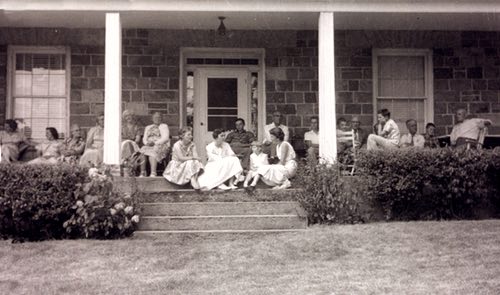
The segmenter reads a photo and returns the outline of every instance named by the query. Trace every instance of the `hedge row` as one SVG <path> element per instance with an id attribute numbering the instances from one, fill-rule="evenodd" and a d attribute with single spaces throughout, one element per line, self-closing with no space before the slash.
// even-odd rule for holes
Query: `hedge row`
<path id="1" fill-rule="evenodd" d="M 309 214 L 309 218 L 313 223 L 332 222 L 349 223 L 370 220 L 372 212 L 381 212 L 385 220 L 420 220 L 465 219 L 497 216 L 500 210 L 500 154 L 487 150 L 458 151 L 449 149 L 425 150 L 402 149 L 385 151 L 362 151 L 358 154 L 356 162 L 357 172 L 355 177 L 342 177 L 342 167 L 335 166 L 329 167 L 322 165 L 306 165 L 300 169 L 299 176 L 296 181 L 305 188 L 303 193 L 299 196 L 299 200 Z M 370 214 L 366 214 L 366 206 L 370 207 Z"/>
<path id="2" fill-rule="evenodd" d="M 118 226 L 123 228 L 125 220 L 121 219 L 108 222 L 106 218 L 117 214 L 109 209 L 117 203 L 122 203 L 117 207 L 126 207 L 126 202 L 134 204 L 130 197 L 113 193 L 111 181 L 104 178 L 89 177 L 88 170 L 80 167 L 65 164 L 57 165 L 34 165 L 0 164 L 0 238 L 12 238 L 14 242 L 28 240 L 33 241 L 49 239 L 74 238 L 86 237 L 91 238 L 114 238 L 130 234 L 131 230 L 126 231 L 118 230 Z M 135 205 L 130 212 L 129 222 L 135 211 Z M 84 215 L 84 221 L 80 216 Z"/>

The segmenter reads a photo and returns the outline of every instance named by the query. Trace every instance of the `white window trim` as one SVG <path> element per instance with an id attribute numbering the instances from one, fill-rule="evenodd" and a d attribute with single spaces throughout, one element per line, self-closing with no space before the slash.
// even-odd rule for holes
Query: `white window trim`
<path id="1" fill-rule="evenodd" d="M 434 122 L 434 111 L 433 80 L 433 69 L 432 50 L 428 49 L 372 49 L 372 67 L 373 101 L 373 124 L 377 123 L 377 118 L 378 106 L 377 102 L 378 86 L 378 56 L 420 56 L 424 57 L 425 65 L 424 75 L 425 91 L 425 98 L 426 100 L 424 116 L 424 125 L 430 122 Z"/>
<path id="2" fill-rule="evenodd" d="M 70 136 L 69 132 L 70 128 L 70 98 L 71 88 L 70 90 L 71 82 L 71 55 L 70 48 L 65 46 L 17 46 L 9 45 L 7 51 L 7 85 L 6 116 L 7 119 L 13 119 L 14 108 L 12 88 L 14 88 L 13 81 L 14 83 L 13 76 L 15 72 L 15 55 L 18 53 L 53 54 L 65 54 L 66 62 L 66 68 L 65 66 L 66 74 L 66 114 L 67 114 L 65 123 L 66 127 L 66 132 L 65 137 Z"/>
<path id="3" fill-rule="evenodd" d="M 258 134 L 259 140 L 263 140 L 263 129 L 266 122 L 266 106 L 265 71 L 265 50 L 261 48 L 229 48 L 195 47 L 181 47 L 179 61 L 180 65 L 179 80 L 179 118 L 180 116 L 179 125 L 181 127 L 186 125 L 186 92 L 187 82 L 186 76 L 188 71 L 192 71 L 197 68 L 211 67 L 209 68 L 229 66 L 227 65 L 186 65 L 187 58 L 253 58 L 259 60 L 259 65 L 247 65 L 242 67 L 249 69 L 252 72 L 258 72 L 258 90 L 259 100 L 257 124 L 258 122 Z M 235 64 L 234 68 L 239 67 Z"/>

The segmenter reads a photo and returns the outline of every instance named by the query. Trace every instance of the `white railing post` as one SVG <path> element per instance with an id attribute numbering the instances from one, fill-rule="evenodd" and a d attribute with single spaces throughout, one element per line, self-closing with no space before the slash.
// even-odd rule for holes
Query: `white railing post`
<path id="1" fill-rule="evenodd" d="M 336 124 L 336 106 L 335 87 L 334 42 L 334 12 L 321 12 L 319 17 L 318 40 L 318 71 L 319 77 L 318 81 L 319 111 L 319 149 L 320 157 L 330 164 L 335 162 L 337 155 Z"/>
<path id="2" fill-rule="evenodd" d="M 104 151 L 103 160 L 106 165 L 119 165 L 121 156 L 120 144 L 121 142 L 121 99 L 122 87 L 121 83 L 122 79 L 122 37 L 120 15 L 119 13 L 106 13 L 105 46 L 105 116 L 104 139 Z"/>

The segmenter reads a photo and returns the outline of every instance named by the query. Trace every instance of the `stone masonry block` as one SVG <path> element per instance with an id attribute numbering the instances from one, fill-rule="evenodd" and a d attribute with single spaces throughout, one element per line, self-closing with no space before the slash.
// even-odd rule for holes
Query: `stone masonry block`
<path id="1" fill-rule="evenodd" d="M 168 83 L 168 78 L 152 78 L 151 81 L 151 89 L 168 89 L 169 84 Z"/>
<path id="2" fill-rule="evenodd" d="M 152 58 L 151 56 L 137 55 L 132 55 L 127 57 L 128 65 L 133 66 L 151 66 L 152 64 Z"/>
<path id="3" fill-rule="evenodd" d="M 494 79 L 496 80 L 488 80 L 488 90 L 500 90 L 500 80 Z"/>
<path id="4" fill-rule="evenodd" d="M 83 90 L 81 91 L 82 101 L 87 102 L 103 102 L 104 100 L 104 91 L 102 90 L 97 90 L 94 89 L 90 90 Z"/>
<path id="5" fill-rule="evenodd" d="M 458 102 L 460 98 L 460 96 L 458 92 L 454 91 L 435 91 L 434 95 L 435 101 L 444 102 Z"/>
<path id="6" fill-rule="evenodd" d="M 362 113 L 365 114 L 373 114 L 373 104 L 364 104 L 360 105 L 362 106 Z"/>
<path id="7" fill-rule="evenodd" d="M 311 104 L 297 104 L 296 107 L 297 111 L 297 115 L 308 115 L 312 113 L 313 113 L 313 105 Z"/>
<path id="8" fill-rule="evenodd" d="M 453 77 L 453 72 L 451 68 L 434 68 L 434 78 L 437 79 L 452 79 Z"/>
<path id="9" fill-rule="evenodd" d="M 345 113 L 348 114 L 360 114 L 362 113 L 361 109 L 361 105 L 359 104 L 345 104 Z"/>
<path id="10" fill-rule="evenodd" d="M 305 93 L 304 95 L 304 99 L 305 103 L 317 103 L 317 94 L 314 92 L 308 92 L 310 93 Z"/>
<path id="11" fill-rule="evenodd" d="M 82 78 L 72 78 L 71 81 L 71 89 L 88 89 L 88 79 Z"/>
<path id="12" fill-rule="evenodd" d="M 336 92 L 336 102 L 339 103 L 352 103 L 353 101 L 353 93 L 351 92 Z"/>
<path id="13" fill-rule="evenodd" d="M 467 68 L 467 78 L 470 79 L 481 79 L 483 78 L 482 67 L 470 67 L 472 68 Z"/>
<path id="14" fill-rule="evenodd" d="M 285 92 L 286 103 L 303 103 L 304 101 L 304 94 L 300 92 L 287 92 L 286 94 Z"/>
<path id="15" fill-rule="evenodd" d="M 125 89 L 136 89 L 137 87 L 137 81 L 136 79 L 128 78 L 123 78 L 122 81 L 122 88 Z"/>
<path id="16" fill-rule="evenodd" d="M 472 84 L 471 80 L 467 80 L 465 79 L 463 80 L 450 80 L 449 82 L 451 91 L 467 91 L 472 90 Z"/>
<path id="17" fill-rule="evenodd" d="M 171 90 L 178 90 L 179 88 L 179 79 L 175 78 L 170 78 L 168 79 L 169 81 L 169 87 L 167 87 Z"/>
<path id="18" fill-rule="evenodd" d="M 289 79 L 287 76 L 287 72 L 288 70 L 284 68 L 272 67 L 267 69 L 266 70 L 266 78 L 270 80 L 285 80 Z"/>
<path id="19" fill-rule="evenodd" d="M 284 103 L 285 101 L 285 93 L 283 92 L 274 92 L 270 93 L 267 93 L 267 101 L 270 103 Z"/>
<path id="20" fill-rule="evenodd" d="M 91 60 L 89 55 L 72 55 L 71 58 L 71 64 L 74 65 L 89 65 L 91 64 Z"/>
<path id="21" fill-rule="evenodd" d="M 474 90 L 486 90 L 487 88 L 487 80 L 473 80 L 472 82 L 472 86 Z"/>
<path id="22" fill-rule="evenodd" d="M 359 103 L 372 103 L 373 101 L 373 97 L 371 92 L 354 92 L 354 102 Z"/>
<path id="23" fill-rule="evenodd" d="M 350 80 L 349 83 L 349 91 L 358 91 L 359 89 L 359 81 L 355 80 Z"/>
<path id="24" fill-rule="evenodd" d="M 70 114 L 77 114 L 82 115 L 91 113 L 90 112 L 90 107 L 89 103 L 73 103 L 73 101 L 70 105 Z"/>
<path id="25" fill-rule="evenodd" d="M 294 86 L 294 91 L 310 91 L 310 82 L 308 81 L 302 80 L 298 80 L 293 82 Z"/>
<path id="26" fill-rule="evenodd" d="M 481 100 L 487 102 L 499 102 L 499 92 L 497 91 L 481 91 Z"/>
<path id="27" fill-rule="evenodd" d="M 434 122 L 437 125 L 452 125 L 453 123 L 453 116 L 451 115 L 435 115 Z"/>
<path id="28" fill-rule="evenodd" d="M 305 68 L 301 68 L 303 69 L 299 69 L 298 74 L 299 74 L 298 77 L 300 79 L 316 79 L 317 77 L 317 70 L 315 69 Z"/>
<path id="29" fill-rule="evenodd" d="M 276 91 L 293 91 L 293 82 L 291 81 L 283 80 L 279 80 L 281 81 L 276 81 Z"/>
<path id="30" fill-rule="evenodd" d="M 89 85 L 90 89 L 104 89 L 105 85 L 105 83 L 104 78 L 93 78 L 89 79 Z"/>
<path id="31" fill-rule="evenodd" d="M 275 90 L 275 81 L 273 80 L 266 80 L 265 82 L 266 88 L 266 92 L 274 92 Z"/>
<path id="32" fill-rule="evenodd" d="M 174 101 L 176 97 L 176 92 L 174 91 L 145 91 L 143 94 L 144 101 L 149 102 L 166 101 L 164 100 L 170 101 Z"/>
<path id="33" fill-rule="evenodd" d="M 71 77 L 81 77 L 83 74 L 83 66 L 71 66 Z"/>
<path id="34" fill-rule="evenodd" d="M 133 67 L 122 67 L 122 76 L 125 77 L 136 78 L 140 77 L 140 67 L 135 66 Z"/>
<path id="35" fill-rule="evenodd" d="M 482 113 L 489 113 L 490 111 L 490 104 L 488 103 L 484 103 L 484 102 L 482 103 L 470 103 L 469 106 L 469 111 L 471 114 Z"/>
<path id="36" fill-rule="evenodd" d="M 179 73 L 179 71 L 178 67 L 168 66 L 164 67 L 158 67 L 158 76 L 161 77 L 178 77 Z"/>
<path id="37" fill-rule="evenodd" d="M 104 55 L 92 55 L 91 57 L 92 65 L 104 65 L 105 59 Z"/>
<path id="38" fill-rule="evenodd" d="M 142 77 L 158 77 L 158 67 L 141 67 L 141 73 Z"/>

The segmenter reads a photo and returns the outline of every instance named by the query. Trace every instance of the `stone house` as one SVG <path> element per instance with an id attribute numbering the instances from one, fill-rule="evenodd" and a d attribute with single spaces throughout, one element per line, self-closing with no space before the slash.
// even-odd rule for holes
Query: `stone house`
<path id="1" fill-rule="evenodd" d="M 370 129 L 380 108 L 388 108 L 404 131 L 404 121 L 410 118 L 417 119 L 420 133 L 428 122 L 436 123 L 438 135 L 449 134 L 454 123 L 453 113 L 458 108 L 465 108 L 471 113 L 495 120 L 489 134 L 500 134 L 500 40 L 498 2 L 493 0 L 469 1 L 438 0 L 434 1 L 382 0 L 375 5 L 370 1 L 327 0 L 251 1 L 165 1 L 157 0 L 123 1 L 64 1 L 24 2 L 5 0 L 0 5 L 0 121 L 9 118 L 21 119 L 32 131 L 33 139 L 43 139 L 45 127 L 56 127 L 62 135 L 67 136 L 70 124 L 77 123 L 86 129 L 94 126 L 96 114 L 105 111 L 106 127 L 105 162 L 113 165 L 119 162 L 120 116 L 123 109 L 130 109 L 140 116 L 142 124 L 149 124 L 151 112 L 160 111 L 174 136 L 181 126 L 193 125 L 199 151 L 209 138 L 210 131 L 218 127 L 231 128 L 236 117 L 245 118 L 248 127 L 262 137 L 263 125 L 269 122 L 272 111 L 281 111 L 291 131 L 293 144 L 300 150 L 303 133 L 308 130 L 310 116 L 319 115 L 321 154 L 335 159 L 335 115 L 349 119 L 356 114 L 361 119 L 363 128 Z M 220 16 L 224 17 L 225 32 L 220 27 Z"/>

